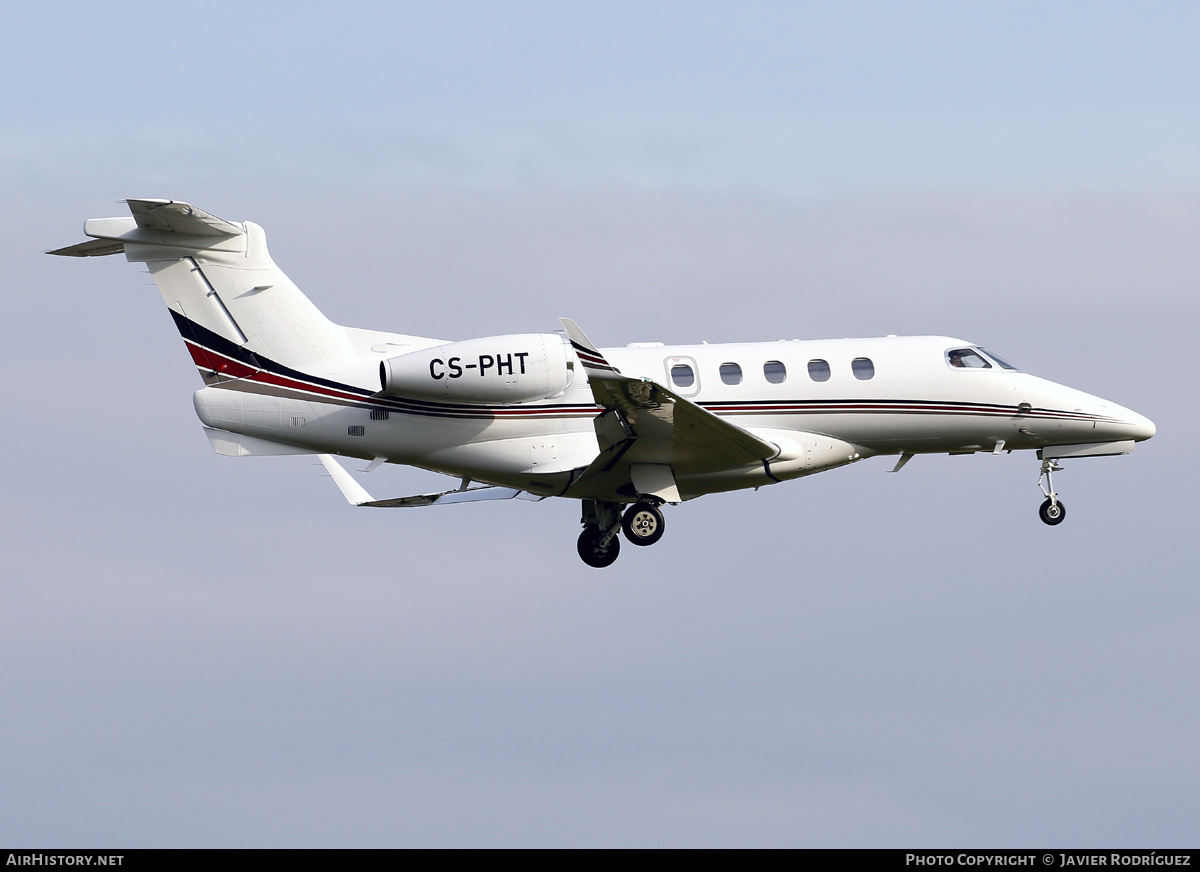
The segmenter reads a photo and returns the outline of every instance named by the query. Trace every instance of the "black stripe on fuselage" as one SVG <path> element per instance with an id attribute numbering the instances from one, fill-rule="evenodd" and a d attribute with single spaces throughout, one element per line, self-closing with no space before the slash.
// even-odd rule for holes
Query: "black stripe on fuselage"
<path id="1" fill-rule="evenodd" d="M 216 353 L 254 369 L 299 383 L 297 389 L 262 383 L 262 394 L 301 389 L 308 385 L 353 395 L 361 399 L 357 402 L 312 391 L 324 402 L 383 409 L 427 416 L 489 418 L 524 415 L 535 416 L 559 415 L 565 417 L 577 417 L 598 414 L 603 411 L 601 407 L 576 404 L 545 404 L 493 407 L 462 403 L 445 403 L 379 395 L 369 390 L 295 370 L 263 355 L 254 353 L 170 309 L 177 327 L 184 339 L 193 342 L 204 350 Z"/>
<path id="2" fill-rule="evenodd" d="M 1033 409 L 1023 413 L 1015 406 L 971 401 L 900 399 L 867 399 L 841 398 L 833 399 L 725 401 L 699 404 L 707 410 L 719 415 L 820 414 L 869 414 L 880 412 L 899 414 L 971 414 L 993 416 L 1036 418 L 1052 417 L 1073 420 L 1117 422 L 1117 419 L 1080 412 L 1046 409 Z"/>
<path id="3" fill-rule="evenodd" d="M 329 396 L 313 391 L 323 402 L 383 409 L 422 416 L 459 418 L 572 417 L 594 416 L 602 413 L 604 407 L 575 404 L 537 404 L 494 407 L 463 403 L 445 403 L 379 395 L 369 390 L 298 371 L 240 346 L 173 310 L 169 310 L 181 335 L 206 350 L 219 354 L 253 369 L 298 382 L 298 388 L 284 388 L 263 383 L 261 393 L 303 389 L 305 384 L 356 396 L 356 401 Z M 1021 414 L 1016 406 L 960 401 L 869 399 L 754 400 L 709 402 L 697 405 L 717 415 L 730 415 L 909 414 L 1003 416 L 1016 417 Z M 1110 421 L 1117 419 L 1051 409 L 1033 409 L 1022 416 L 1027 418 Z"/>
<path id="4" fill-rule="evenodd" d="M 174 311 L 170 310 L 180 332 L 185 339 L 193 338 L 191 331 L 194 331 L 194 339 L 201 347 L 218 353 L 256 369 L 263 369 L 274 374 L 344 392 L 358 394 L 370 399 L 371 392 L 355 387 L 294 370 L 262 355 L 257 355 Z"/>

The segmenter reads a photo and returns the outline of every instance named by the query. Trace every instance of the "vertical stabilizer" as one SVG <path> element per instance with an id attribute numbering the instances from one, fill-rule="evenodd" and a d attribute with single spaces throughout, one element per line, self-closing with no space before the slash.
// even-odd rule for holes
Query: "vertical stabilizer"
<path id="1" fill-rule="evenodd" d="M 94 219 L 85 222 L 85 233 L 95 240 L 49 253 L 76 256 L 92 256 L 123 252 L 129 261 L 145 263 L 207 383 L 235 378 L 262 368 L 264 359 L 301 372 L 354 353 L 344 329 L 328 320 L 270 258 L 263 229 L 252 222 L 229 222 L 175 200 L 126 200 L 133 217 Z"/>

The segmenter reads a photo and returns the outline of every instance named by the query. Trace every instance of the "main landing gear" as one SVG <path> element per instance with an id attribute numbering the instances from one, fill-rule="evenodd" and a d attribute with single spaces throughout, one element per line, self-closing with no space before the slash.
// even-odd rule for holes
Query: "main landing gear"
<path id="1" fill-rule="evenodd" d="M 577 542 L 577 550 L 582 560 L 591 567 L 602 568 L 610 565 L 618 558 L 620 551 L 620 540 L 616 536 L 614 531 L 604 531 L 593 525 L 586 525 L 580 535 Z"/>
<path id="2" fill-rule="evenodd" d="M 1062 467 L 1051 459 L 1043 459 L 1038 484 L 1046 498 L 1039 508 L 1039 516 L 1045 524 L 1053 526 L 1062 523 L 1066 515 L 1065 506 L 1058 498 L 1057 493 L 1053 490 L 1052 477 L 1052 472 L 1061 471 Z"/>
<path id="3" fill-rule="evenodd" d="M 577 543 L 577 549 L 580 557 L 589 566 L 601 568 L 611 565 L 619 557 L 620 547 L 619 532 L 623 531 L 626 538 L 634 545 L 645 546 L 652 545 L 661 539 L 665 529 L 665 521 L 658 502 L 644 497 L 622 513 L 622 504 L 604 501 L 584 500 L 582 522 L 584 526 Z"/>
<path id="4" fill-rule="evenodd" d="M 648 546 L 656 543 L 661 539 L 665 530 L 665 521 L 662 513 L 657 506 L 649 502 L 638 502 L 625 511 L 622 524 L 624 535 L 632 543 L 639 546 Z"/>

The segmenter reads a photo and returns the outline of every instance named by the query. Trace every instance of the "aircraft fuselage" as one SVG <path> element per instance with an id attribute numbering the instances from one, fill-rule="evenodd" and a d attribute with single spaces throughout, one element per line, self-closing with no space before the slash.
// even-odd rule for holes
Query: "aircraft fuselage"
<path id="1" fill-rule="evenodd" d="M 1048 445 L 1147 440 L 1155 426 L 1146 418 L 1115 403 L 996 363 L 985 351 L 980 357 L 988 367 L 953 367 L 946 353 L 973 345 L 944 335 L 828 340 L 606 348 L 603 353 L 623 374 L 663 383 L 696 404 L 747 429 L 812 445 L 810 463 L 774 476 L 754 467 L 718 476 L 700 473 L 690 488 L 687 464 L 675 457 L 676 477 L 684 496 L 769 484 L 879 454 L 967 453 L 1035 449 Z M 582 374 L 555 400 L 496 407 L 425 403 L 379 395 L 373 380 L 376 360 L 366 361 L 357 379 L 325 385 L 302 380 L 281 384 L 246 378 L 219 381 L 195 394 L 196 412 L 207 426 L 273 441 L 370 460 L 377 457 L 488 483 L 565 496 L 630 496 L 599 493 L 595 486 L 572 493 L 570 472 L 588 466 L 599 450 L 593 420 L 601 413 Z"/>

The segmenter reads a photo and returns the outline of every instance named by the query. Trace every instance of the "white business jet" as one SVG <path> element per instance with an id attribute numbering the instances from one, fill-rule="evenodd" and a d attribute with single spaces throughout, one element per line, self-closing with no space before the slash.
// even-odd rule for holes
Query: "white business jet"
<path id="1" fill-rule="evenodd" d="M 1051 478 L 1062 459 L 1125 454 L 1156 433 L 1152 421 L 1114 403 L 1022 372 L 995 354 L 961 339 L 931 336 L 677 346 L 649 343 L 600 350 L 571 319 L 561 319 L 564 331 L 449 341 L 345 327 L 331 323 L 271 260 L 261 226 L 229 222 L 175 200 L 126 200 L 132 216 L 87 220 L 88 241 L 48 253 L 81 257 L 124 253 L 128 261 L 146 264 L 204 381 L 193 404 L 218 455 L 317 454 L 349 502 L 367 507 L 415 507 L 494 499 L 568 497 L 583 503 L 578 553 L 589 566 L 607 567 L 618 557 L 621 530 L 630 543 L 655 544 L 665 531 L 661 507 L 712 493 L 765 486 L 846 465 L 876 455 L 895 455 L 897 472 L 916 454 L 1038 451 L 1043 522 L 1057 526 L 1066 515 Z M 408 464 L 457 477 L 461 485 L 442 493 L 376 500 L 333 458 L 334 454 L 368 460 L 367 472 L 384 463 Z"/>

